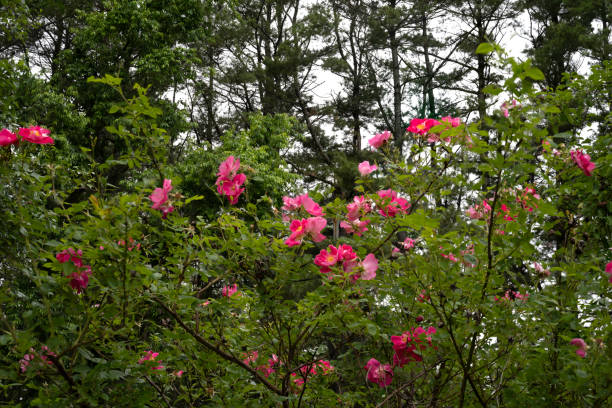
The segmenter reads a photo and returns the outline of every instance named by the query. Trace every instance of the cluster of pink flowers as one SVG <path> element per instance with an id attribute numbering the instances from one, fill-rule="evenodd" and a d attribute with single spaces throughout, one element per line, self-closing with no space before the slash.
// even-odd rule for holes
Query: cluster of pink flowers
<path id="1" fill-rule="evenodd" d="M 82 293 L 84 289 L 88 286 L 89 278 L 92 273 L 90 265 L 83 265 L 82 258 L 82 250 L 75 251 L 73 248 L 68 248 L 56 254 L 56 258 L 60 263 L 64 263 L 71 261 L 78 270 L 68 275 L 70 279 L 69 285 L 78 293 Z"/>
<path id="2" fill-rule="evenodd" d="M 331 267 L 335 266 L 342 267 L 343 272 L 355 281 L 361 278 L 363 280 L 371 280 L 375 278 L 378 267 L 378 262 L 374 254 L 368 254 L 361 262 L 351 246 L 346 244 L 342 244 L 337 247 L 329 245 L 328 249 L 322 249 L 319 254 L 315 257 L 314 262 L 319 267 L 320 273 L 328 273 L 332 271 Z"/>
<path id="3" fill-rule="evenodd" d="M 293 381 L 296 386 L 302 386 L 307 379 L 320 373 L 322 375 L 327 375 L 333 372 L 334 368 L 329 361 L 323 360 L 319 360 L 314 363 L 302 366 L 299 370 L 301 374 L 299 377 L 295 372 L 290 375 L 294 377 Z M 321 371 L 316 371 L 318 367 Z"/>
<path id="4" fill-rule="evenodd" d="M 368 142 L 372 147 L 377 149 L 381 147 L 391 138 L 391 133 L 386 130 L 380 134 L 376 134 L 375 136 L 368 140 Z"/>
<path id="5" fill-rule="evenodd" d="M 153 204 L 151 208 L 157 210 L 162 210 L 162 218 L 166 218 L 169 213 L 173 212 L 174 207 L 168 204 L 169 197 L 168 196 L 169 193 L 173 188 L 169 179 L 164 179 L 162 188 L 155 188 L 153 192 L 149 197 Z"/>
<path id="6" fill-rule="evenodd" d="M 588 347 L 584 340 L 580 338 L 573 338 L 570 342 L 570 344 L 577 347 L 575 353 L 582 358 L 585 358 Z"/>
<path id="7" fill-rule="evenodd" d="M 392 381 L 393 375 L 393 367 L 396 366 L 402 367 L 412 361 L 422 361 L 422 356 L 416 353 L 416 351 L 425 350 L 428 346 L 432 347 L 432 342 L 431 335 L 436 333 L 436 327 L 430 327 L 426 329 L 419 326 L 403 333 L 401 336 L 391 336 L 391 341 L 393 344 L 394 353 L 393 360 L 393 366 L 389 364 L 382 364 L 377 360 L 373 358 L 369 360 L 364 368 L 367 372 L 367 380 L 374 383 L 378 384 L 381 388 L 389 386 Z M 423 341 L 423 334 L 426 342 Z"/>
<path id="8" fill-rule="evenodd" d="M 222 291 L 222 296 L 226 297 L 230 297 L 234 295 L 237 291 L 238 287 L 237 288 L 237 284 L 232 284 L 234 285 L 229 285 L 223 286 Z"/>
<path id="9" fill-rule="evenodd" d="M 461 122 L 460 118 L 455 118 L 448 116 L 440 118 L 440 121 L 434 119 L 426 118 L 422 119 L 418 118 L 412 119 L 406 132 L 408 132 L 423 136 L 428 134 L 428 139 L 426 140 L 430 143 L 434 143 L 440 140 L 440 133 L 429 133 L 431 128 L 441 125 L 445 125 L 446 129 L 460 126 Z M 448 143 L 452 138 L 447 137 L 443 140 Z"/>
<path id="10" fill-rule="evenodd" d="M 493 297 L 496 302 L 504 302 L 508 301 L 517 300 L 527 301 L 529 295 L 528 293 L 522 294 L 521 293 L 517 291 L 507 290 L 504 296 L 500 298 L 497 296 Z"/>
<path id="11" fill-rule="evenodd" d="M 364 177 L 368 175 L 374 171 L 378 169 L 377 165 L 370 165 L 369 161 L 365 161 L 358 164 L 358 170 L 361 176 Z"/>
<path id="12" fill-rule="evenodd" d="M 612 261 L 611 261 L 606 265 L 605 270 L 605 272 L 610 275 L 609 280 L 610 283 L 612 283 Z"/>
<path id="13" fill-rule="evenodd" d="M 453 253 L 451 252 L 447 253 L 449 254 L 441 253 L 441 255 L 442 257 L 447 259 L 455 263 L 459 261 L 459 259 L 455 257 Z"/>
<path id="14" fill-rule="evenodd" d="M 54 363 L 48 358 L 49 356 L 56 357 L 58 356 L 55 353 L 49 350 L 49 349 L 46 345 L 42 345 L 40 353 L 36 353 L 33 348 L 30 349 L 30 353 L 25 354 L 23 358 L 19 361 L 20 365 L 20 369 L 22 373 L 25 373 L 30 365 L 34 362 L 37 357 L 39 357 L 41 361 L 40 362 L 41 366 L 45 364 L 50 365 Z"/>
<path id="15" fill-rule="evenodd" d="M 144 356 L 138 360 L 138 364 L 144 364 L 147 360 L 159 365 L 156 365 L 151 367 L 152 370 L 161 370 L 165 368 L 162 364 L 161 366 L 162 361 L 156 361 L 157 356 L 158 358 L 159 353 L 150 350 L 146 351 Z M 182 371 L 181 374 L 182 376 Z"/>
<path id="16" fill-rule="evenodd" d="M 32 126 L 28 128 L 20 128 L 18 131 L 19 136 L 21 136 L 21 140 L 36 144 L 53 144 L 54 140 L 48 136 L 50 132 L 48 129 L 42 128 L 39 126 Z M 7 129 L 2 129 L 0 132 L 0 146 L 7 146 L 20 143 L 18 136 Z"/>
<path id="17" fill-rule="evenodd" d="M 482 208 L 481 206 L 477 204 L 473 206 L 470 207 L 466 212 L 468 216 L 472 219 L 480 219 L 486 217 L 486 216 L 491 210 L 491 208 L 486 199 L 482 201 Z"/>
<path id="18" fill-rule="evenodd" d="M 522 105 L 518 104 L 517 106 L 517 101 L 515 99 L 511 99 L 513 100 L 509 102 L 503 102 L 500 107 L 501 110 L 504 116 L 504 117 L 508 118 L 509 116 L 509 110 L 516 108 L 518 106 L 519 107 Z"/>
<path id="19" fill-rule="evenodd" d="M 522 208 L 529 212 L 533 211 L 532 205 L 537 209 L 537 205 L 534 200 L 540 200 L 542 196 L 540 196 L 533 187 L 526 186 L 523 190 L 516 190 L 516 202 L 520 203 Z"/>
<path id="20" fill-rule="evenodd" d="M 542 277 L 546 277 L 550 276 L 550 272 L 551 273 L 549 269 L 544 269 L 542 265 L 541 264 L 537 262 L 533 262 L 533 265 L 535 270 L 538 274 L 538 275 Z"/>
<path id="21" fill-rule="evenodd" d="M 360 217 L 364 216 L 371 212 L 372 208 L 370 204 L 370 201 L 363 196 L 355 196 L 352 203 L 347 204 L 347 210 L 346 221 L 341 221 L 340 226 L 348 233 L 353 233 L 360 237 L 368 229 L 367 226 L 370 222 L 369 220 L 360 220 Z"/>
<path id="22" fill-rule="evenodd" d="M 587 176 L 591 176 L 593 171 L 596 167 L 595 163 L 591 162 L 589 154 L 585 154 L 580 150 L 571 150 L 570 153 L 571 158 L 576 164 L 583 172 Z"/>
<path id="23" fill-rule="evenodd" d="M 399 197 L 397 192 L 391 189 L 386 190 L 382 190 L 377 192 L 378 196 L 380 199 L 379 208 L 379 212 L 382 216 L 389 217 L 395 217 L 399 213 L 406 213 L 411 205 L 406 199 Z"/>
<path id="24" fill-rule="evenodd" d="M 327 221 L 321 217 L 310 217 L 310 218 L 298 220 L 293 220 L 290 225 L 291 235 L 285 240 L 285 244 L 291 247 L 301 244 L 303 239 L 308 236 L 315 242 L 322 242 L 326 237 L 320 232 L 327 226 Z"/>
<path id="25" fill-rule="evenodd" d="M 240 168 L 240 160 L 233 157 L 234 156 L 229 156 L 220 164 L 217 175 L 218 177 L 216 181 L 217 190 L 220 195 L 225 195 L 230 201 L 231 206 L 237 203 L 239 197 L 244 190 L 244 188 L 240 188 L 246 180 L 245 174 L 241 173 L 237 173 Z"/>
<path id="26" fill-rule="evenodd" d="M 282 209 L 287 212 L 295 212 L 304 214 L 303 211 L 311 215 L 316 217 L 323 216 L 324 214 L 321 207 L 311 198 L 307 194 L 303 194 L 298 196 L 294 198 L 288 196 L 284 196 L 283 199 L 284 207 L 283 205 Z"/>
<path id="27" fill-rule="evenodd" d="M 262 373 L 266 378 L 272 374 L 276 372 L 275 367 L 282 366 L 283 364 L 282 362 L 276 354 L 272 354 L 271 358 L 267 359 L 267 363 L 256 366 L 256 369 Z M 259 358 L 259 354 L 257 350 L 251 352 L 243 354 L 244 359 L 241 361 L 246 365 L 251 365 L 255 364 Z"/>
<path id="28" fill-rule="evenodd" d="M 415 240 L 411 238 L 407 237 L 401 244 L 401 245 L 404 250 L 404 251 L 408 251 L 415 246 Z M 394 246 L 392 250 L 392 256 L 398 256 L 401 251 L 400 249 Z"/>

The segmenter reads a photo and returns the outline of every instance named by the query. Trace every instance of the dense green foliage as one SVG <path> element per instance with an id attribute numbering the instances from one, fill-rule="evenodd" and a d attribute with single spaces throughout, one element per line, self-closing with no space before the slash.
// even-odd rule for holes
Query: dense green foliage
<path id="1" fill-rule="evenodd" d="M 296 1 L 136 0 L 74 1 L 29 0 L 2 4 L 0 21 L 10 23 L 0 31 L 0 128 L 19 134 L 16 144 L 3 131 L 0 143 L 0 407 L 197 407 L 316 407 L 489 406 L 512 407 L 607 406 L 612 404 L 612 193 L 612 151 L 608 10 L 600 1 L 317 1 L 305 6 Z M 525 11 L 533 22 L 528 60 L 513 59 L 492 42 Z M 314 73 L 317 69 L 339 76 L 341 89 L 329 102 L 317 100 Z M 439 124 L 421 133 L 406 130 L 413 118 L 446 116 L 461 117 L 461 123 Z M 369 224 L 361 236 L 340 225 L 348 220 L 354 197 L 363 197 L 358 217 Z M 316 206 L 291 210 L 291 198 L 307 192 L 323 209 L 319 219 Z M 321 239 L 312 230 L 302 237 L 296 222 L 325 222 Z M 53 145 L 27 134 L 34 124 L 50 129 Z M 389 140 L 376 148 L 366 145 L 377 129 L 390 129 Z M 462 22 L 458 33 L 444 34 L 437 24 L 453 17 Z M 591 67 L 583 76 L 575 72 L 579 53 L 591 57 Z M 328 258 L 331 246 L 349 245 L 355 254 Z M 367 160 L 379 168 L 360 175 L 357 163 Z M 240 159 L 239 169 L 226 170 L 229 155 Z M 404 356 L 400 344 L 420 344 Z M 237 194 L 225 182 L 245 188 Z"/>

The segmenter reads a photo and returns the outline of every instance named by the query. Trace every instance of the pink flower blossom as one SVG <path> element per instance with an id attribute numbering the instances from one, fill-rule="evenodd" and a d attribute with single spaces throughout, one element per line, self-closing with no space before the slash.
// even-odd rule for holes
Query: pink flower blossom
<path id="1" fill-rule="evenodd" d="M 258 358 L 258 351 L 256 350 L 253 351 L 248 353 L 243 354 L 244 357 L 243 362 L 245 365 L 249 365 L 252 363 L 256 362 L 256 361 Z"/>
<path id="2" fill-rule="evenodd" d="M 327 250 L 323 248 L 314 260 L 315 265 L 320 266 L 320 273 L 327 273 L 331 272 L 331 267 L 337 265 L 337 264 L 342 265 L 344 271 L 349 272 L 353 269 L 357 262 L 356 260 L 357 256 L 352 247 L 346 244 L 342 244 L 337 247 L 329 245 Z"/>
<path id="3" fill-rule="evenodd" d="M 0 146 L 7 146 L 13 144 L 17 144 L 18 140 L 17 136 L 13 133 L 6 129 L 2 129 L 2 131 L 0 131 Z"/>
<path id="4" fill-rule="evenodd" d="M 32 126 L 28 128 L 20 128 L 18 132 L 22 139 L 22 140 L 37 144 L 53 144 L 54 140 L 47 135 L 51 132 L 48 129 L 42 128 L 39 126 Z"/>
<path id="5" fill-rule="evenodd" d="M 444 123 L 448 124 L 452 127 L 457 127 L 461 125 L 461 119 L 459 118 L 454 118 L 450 116 L 445 116 L 440 119 L 442 123 Z"/>
<path id="6" fill-rule="evenodd" d="M 369 253 L 364 259 L 361 264 L 364 270 L 364 271 L 361 275 L 361 280 L 373 280 L 376 276 L 376 272 L 378 268 L 378 261 L 375 256 L 376 255 Z"/>
<path id="7" fill-rule="evenodd" d="M 398 197 L 396 191 L 389 189 L 385 190 L 378 191 L 378 195 L 382 201 L 379 207 L 379 213 L 386 217 L 395 217 L 399 213 L 405 213 L 411 205 L 408 201 L 402 198 Z"/>
<path id="8" fill-rule="evenodd" d="M 242 173 L 237 173 L 240 167 L 240 160 L 232 156 L 228 156 L 225 161 L 220 164 L 216 182 L 218 193 L 227 197 L 230 201 L 230 205 L 235 205 L 237 202 L 239 197 L 244 190 L 244 188 L 240 188 L 246 180 L 246 176 Z"/>
<path id="9" fill-rule="evenodd" d="M 70 278 L 69 284 L 72 288 L 72 289 L 76 290 L 78 294 L 82 293 L 88 286 L 89 278 L 92 274 L 90 265 L 85 265 L 83 268 L 76 272 L 71 273 L 68 277 Z"/>
<path id="10" fill-rule="evenodd" d="M 421 350 L 425 350 L 427 346 L 423 342 L 420 336 L 424 335 L 428 345 L 432 346 L 432 341 L 431 334 L 436 334 L 436 327 L 431 327 L 424 329 L 421 327 L 417 327 L 405 332 L 399 336 L 391 336 L 391 340 L 395 352 L 394 357 L 394 365 L 399 365 L 400 367 L 411 361 L 422 361 L 422 357 L 414 351 Z"/>
<path id="11" fill-rule="evenodd" d="M 223 286 L 222 291 L 222 296 L 226 297 L 230 297 L 234 295 L 237 291 L 237 284 L 234 284 L 230 286 L 227 285 Z"/>
<path id="12" fill-rule="evenodd" d="M 362 236 L 363 233 L 368 230 L 367 226 L 370 222 L 369 220 L 365 220 L 361 221 L 359 219 L 355 219 L 348 222 L 344 221 L 341 221 L 340 226 L 348 233 L 353 233 L 358 236 Z"/>
<path id="13" fill-rule="evenodd" d="M 164 179 L 163 186 L 162 188 L 155 188 L 153 192 L 149 197 L 153 204 L 151 208 L 157 210 L 162 210 L 162 218 L 166 218 L 169 213 L 173 212 L 174 208 L 166 204 L 168 201 L 168 194 L 173 188 L 169 179 Z"/>
<path id="14" fill-rule="evenodd" d="M 310 198 L 307 193 L 293 198 L 286 196 L 283 197 L 284 206 L 282 208 L 283 210 L 288 211 L 298 211 L 302 208 L 309 214 L 313 216 L 320 216 L 324 215 L 321 207 L 311 198 Z"/>
<path id="15" fill-rule="evenodd" d="M 528 293 L 522 294 L 520 292 L 510 291 L 512 290 L 507 290 L 502 298 L 498 298 L 496 295 L 493 299 L 497 302 L 503 302 L 507 301 L 518 300 L 527 301 L 529 295 Z"/>
<path id="16" fill-rule="evenodd" d="M 146 362 L 147 361 L 151 361 L 157 364 L 160 364 L 157 366 L 151 367 L 152 370 L 160 370 L 164 368 L 164 367 L 165 366 L 161 365 L 161 361 L 156 361 L 157 356 L 158 357 L 159 353 L 149 350 L 145 352 L 145 356 L 144 356 L 138 360 L 138 364 L 142 364 Z"/>
<path id="17" fill-rule="evenodd" d="M 585 154 L 580 150 L 572 150 L 570 153 L 571 158 L 584 173 L 587 176 L 592 176 L 592 171 L 596 168 L 595 163 L 591 162 L 589 154 Z"/>
<path id="18" fill-rule="evenodd" d="M 367 380 L 374 383 L 378 384 L 382 388 L 389 386 L 392 380 L 393 376 L 393 369 L 390 364 L 386 364 L 382 365 L 377 359 L 371 358 L 363 369 L 367 370 Z"/>
<path id="19" fill-rule="evenodd" d="M 580 338 L 573 338 L 570 342 L 570 344 L 577 347 L 576 351 L 576 354 L 582 358 L 585 358 L 588 347 L 584 340 Z"/>
<path id="20" fill-rule="evenodd" d="M 534 262 L 533 265 L 536 272 L 541 276 L 546 276 L 546 277 L 550 276 L 550 270 L 548 269 L 544 269 L 541 264 L 537 263 L 539 262 Z"/>
<path id="21" fill-rule="evenodd" d="M 509 116 L 509 110 L 514 108 L 517 106 L 517 102 L 515 99 L 511 99 L 513 100 L 510 103 L 506 102 L 502 103 L 502 104 L 500 107 L 504 116 L 504 117 L 508 118 Z"/>
<path id="22" fill-rule="evenodd" d="M 390 132 L 385 130 L 385 131 L 379 134 L 376 134 L 375 136 L 368 140 L 368 143 L 373 147 L 378 149 L 379 148 L 386 142 L 388 141 L 391 136 Z"/>
<path id="23" fill-rule="evenodd" d="M 370 165 L 369 161 L 363 161 L 365 162 L 361 162 L 358 166 L 358 170 L 362 177 L 364 177 L 368 175 L 379 168 L 374 164 L 375 165 Z"/>
<path id="24" fill-rule="evenodd" d="M 612 283 L 612 261 L 610 261 L 606 266 L 604 271 L 610 275 L 609 282 Z"/>
<path id="25" fill-rule="evenodd" d="M 411 120 L 409 126 L 406 130 L 409 132 L 421 135 L 425 135 L 431 128 L 440 124 L 437 120 L 428 118 L 422 119 L 416 118 Z"/>
<path id="26" fill-rule="evenodd" d="M 72 248 L 69 248 L 64 250 L 57 254 L 56 253 L 56 258 L 60 263 L 64 263 L 70 261 L 77 267 L 83 267 L 82 261 L 82 257 L 83 253 L 80 249 L 76 251 Z"/>
<path id="27" fill-rule="evenodd" d="M 458 262 L 458 260 L 454 255 L 453 253 L 449 253 L 448 255 L 443 253 L 441 253 L 441 256 L 447 259 L 448 259 L 453 262 Z"/>
<path id="28" fill-rule="evenodd" d="M 368 214 L 372 209 L 370 203 L 370 201 L 363 196 L 355 196 L 352 203 L 347 204 L 347 211 L 348 209 L 347 217 L 348 221 L 354 221 L 364 215 Z"/>
<path id="29" fill-rule="evenodd" d="M 285 244 L 291 247 L 292 246 L 300 245 L 305 236 L 310 236 L 314 242 L 320 242 L 324 240 L 325 236 L 321 234 L 321 230 L 326 227 L 327 221 L 321 217 L 311 217 L 311 218 L 299 220 L 293 220 L 290 226 L 291 234 L 287 240 L 285 240 Z"/>
<path id="30" fill-rule="evenodd" d="M 415 241 L 411 238 L 406 238 L 403 242 L 402 244 L 404 249 L 407 250 L 408 250 L 414 247 L 414 243 Z"/>
<path id="31" fill-rule="evenodd" d="M 176 377 L 181 378 L 184 373 L 184 371 L 182 370 L 178 370 L 173 373 Z"/>

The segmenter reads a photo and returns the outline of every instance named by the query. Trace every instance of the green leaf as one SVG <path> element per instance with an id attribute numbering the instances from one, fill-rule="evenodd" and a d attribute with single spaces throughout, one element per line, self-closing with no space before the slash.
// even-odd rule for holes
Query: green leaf
<path id="1" fill-rule="evenodd" d="M 477 47 L 476 52 L 476 54 L 487 54 L 491 53 L 494 49 L 494 48 L 493 44 L 489 43 L 482 43 Z"/>
<path id="2" fill-rule="evenodd" d="M 535 67 L 528 67 L 525 71 L 525 75 L 537 81 L 540 81 L 545 79 L 545 77 L 541 70 Z"/>

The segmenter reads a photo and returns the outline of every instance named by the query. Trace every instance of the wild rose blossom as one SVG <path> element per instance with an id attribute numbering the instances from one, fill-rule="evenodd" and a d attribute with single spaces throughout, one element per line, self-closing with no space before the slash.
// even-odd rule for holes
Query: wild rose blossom
<path id="1" fill-rule="evenodd" d="M 154 362 L 160 365 L 156 366 L 150 368 L 153 370 L 160 370 L 164 368 L 164 367 L 165 366 L 161 365 L 161 361 L 156 361 L 157 356 L 158 357 L 159 353 L 149 350 L 145 352 L 145 356 L 144 356 L 138 360 L 138 364 L 142 364 L 146 362 L 146 361 L 150 361 Z"/>
<path id="2" fill-rule="evenodd" d="M 367 226 L 370 222 L 370 220 L 365 220 L 361 221 L 358 219 L 347 221 L 341 221 L 340 227 L 344 229 L 346 233 L 353 233 L 358 236 L 362 236 L 363 233 L 368 230 Z"/>
<path id="3" fill-rule="evenodd" d="M 384 145 L 390 138 L 392 134 L 388 131 L 386 130 L 380 134 L 376 134 L 375 136 L 368 140 L 368 143 L 373 147 L 377 149 Z"/>
<path id="4" fill-rule="evenodd" d="M 352 203 L 347 204 L 347 218 L 349 222 L 355 221 L 365 215 L 372 211 L 371 205 L 369 200 L 363 196 L 355 196 Z"/>
<path id="5" fill-rule="evenodd" d="M 246 176 L 242 173 L 237 173 L 240 167 L 240 159 L 229 156 L 220 164 L 217 175 L 218 177 L 215 184 L 217 185 L 217 192 L 221 195 L 226 196 L 230 201 L 230 205 L 235 205 L 238 201 L 238 199 L 244 190 L 244 188 L 240 188 L 246 180 Z"/>
<path id="6" fill-rule="evenodd" d="M 17 136 L 13 133 L 6 129 L 2 129 L 0 132 L 0 146 L 7 146 L 13 144 L 17 144 L 18 140 Z"/>
<path id="7" fill-rule="evenodd" d="M 403 241 L 402 245 L 405 250 L 408 250 L 414 247 L 415 243 L 414 245 L 415 241 L 413 239 L 408 237 Z"/>
<path id="8" fill-rule="evenodd" d="M 612 261 L 610 261 L 606 266 L 604 271 L 610 275 L 609 282 L 612 283 Z"/>
<path id="9" fill-rule="evenodd" d="M 395 353 L 393 358 L 394 362 L 393 364 L 401 367 L 411 361 L 422 361 L 422 357 L 414 351 L 421 350 L 425 350 L 427 347 L 423 341 L 422 337 L 424 334 L 427 345 L 432 346 L 432 340 L 431 335 L 436 333 L 436 327 L 431 327 L 425 329 L 419 326 L 403 333 L 401 336 L 391 336 L 391 340 Z"/>
<path id="10" fill-rule="evenodd" d="M 283 199 L 284 205 L 282 209 L 289 212 L 298 211 L 301 209 L 305 210 L 309 214 L 316 217 L 324 215 L 321 207 L 311 198 L 307 194 L 303 194 L 298 196 L 294 198 L 288 196 L 284 196 Z"/>
<path id="11" fill-rule="evenodd" d="M 497 302 L 501 302 L 515 300 L 519 299 L 517 300 L 527 301 L 529 295 L 528 293 L 522 294 L 520 292 L 516 292 L 511 290 L 507 290 L 504 296 L 500 298 L 499 299 L 496 295 L 493 299 Z"/>
<path id="12" fill-rule="evenodd" d="M 393 376 L 393 369 L 390 364 L 381 364 L 377 359 L 371 358 L 367 363 L 364 368 L 367 372 L 367 380 L 374 383 L 379 385 L 382 388 L 389 386 L 392 380 Z"/>
<path id="13" fill-rule="evenodd" d="M 222 296 L 226 297 L 230 297 L 234 295 L 237 291 L 237 284 L 232 284 L 234 285 L 227 286 L 229 285 L 223 286 L 222 291 Z"/>
<path id="14" fill-rule="evenodd" d="M 37 357 L 40 358 L 39 365 L 52 365 L 53 363 L 49 358 L 50 356 L 57 357 L 57 354 L 52 351 L 45 345 L 42 345 L 40 353 L 37 354 L 33 348 L 30 348 L 30 353 L 26 353 L 23 358 L 19 361 L 21 373 L 25 373 L 30 365 L 34 362 Z"/>
<path id="15" fill-rule="evenodd" d="M 434 119 L 424 118 L 425 119 L 416 118 L 411 120 L 409 126 L 406 130 L 411 133 L 413 133 L 421 135 L 425 135 L 431 128 L 435 126 L 440 125 L 440 122 Z"/>
<path id="16" fill-rule="evenodd" d="M 368 175 L 379 168 L 374 164 L 375 165 L 370 165 L 369 161 L 363 161 L 365 162 L 361 162 L 358 166 L 358 170 L 361 176 L 364 177 Z"/>
<path id="17" fill-rule="evenodd" d="M 300 245 L 304 237 L 309 236 L 315 242 L 320 242 L 324 240 L 325 236 L 321 234 L 321 230 L 325 228 L 328 222 L 322 217 L 311 217 L 311 218 L 299 220 L 293 220 L 290 226 L 291 234 L 287 240 L 285 240 L 285 244 L 291 247 L 292 246 Z"/>
<path id="18" fill-rule="evenodd" d="M 166 218 L 169 213 L 173 212 L 174 208 L 168 204 L 168 194 L 173 188 L 169 179 L 164 179 L 162 188 L 155 188 L 151 195 L 149 197 L 153 204 L 151 208 L 155 210 L 162 210 L 162 218 Z"/>
<path id="19" fill-rule="evenodd" d="M 23 141 L 25 141 L 36 144 L 53 144 L 54 140 L 47 135 L 51 132 L 48 129 L 42 128 L 39 126 L 32 126 L 28 128 L 20 128 L 18 132 L 21 137 Z"/>
<path id="20" fill-rule="evenodd" d="M 71 273 L 66 277 L 70 278 L 69 285 L 79 294 L 83 292 L 87 288 L 90 277 L 92 273 L 90 265 L 83 265 L 82 258 L 83 253 L 80 249 L 76 251 L 72 248 L 68 248 L 56 254 L 56 259 L 61 263 L 72 262 L 77 269 L 77 271 Z"/>
<path id="21" fill-rule="evenodd" d="M 500 107 L 501 110 L 504 116 L 504 117 L 508 118 L 509 116 L 509 111 L 510 109 L 514 109 L 517 105 L 517 101 L 514 99 L 513 98 L 511 102 L 503 102 Z"/>
<path id="22" fill-rule="evenodd" d="M 386 190 L 382 190 L 377 192 L 378 196 L 383 200 L 379 208 L 379 212 L 382 216 L 389 217 L 395 217 L 399 213 L 405 213 L 411 205 L 407 200 L 397 196 L 397 192 L 391 189 Z M 387 199 L 389 201 L 387 204 Z"/>
<path id="23" fill-rule="evenodd" d="M 575 351 L 576 354 L 582 358 L 585 358 L 588 347 L 584 340 L 580 338 L 573 338 L 570 342 L 570 344 L 577 347 Z"/>
<path id="24" fill-rule="evenodd" d="M 591 176 L 593 171 L 596 167 L 595 163 L 591 162 L 589 154 L 585 154 L 580 150 L 573 150 L 569 152 L 572 159 L 583 172 L 587 176 Z"/>
<path id="25" fill-rule="evenodd" d="M 319 271 L 322 273 L 327 273 L 331 272 L 333 266 L 341 266 L 344 273 L 349 274 L 352 280 L 355 281 L 361 278 L 363 280 L 370 280 L 375 278 L 378 267 L 378 261 L 373 254 L 368 254 L 361 263 L 351 245 L 343 244 L 336 247 L 330 244 L 327 249 L 322 249 L 318 255 L 314 259 L 314 264 L 320 267 Z"/>
<path id="26" fill-rule="evenodd" d="M 533 262 L 533 265 L 536 272 L 541 276 L 546 276 L 546 277 L 550 276 L 550 270 L 548 269 L 544 269 L 541 264 L 537 262 Z"/>

